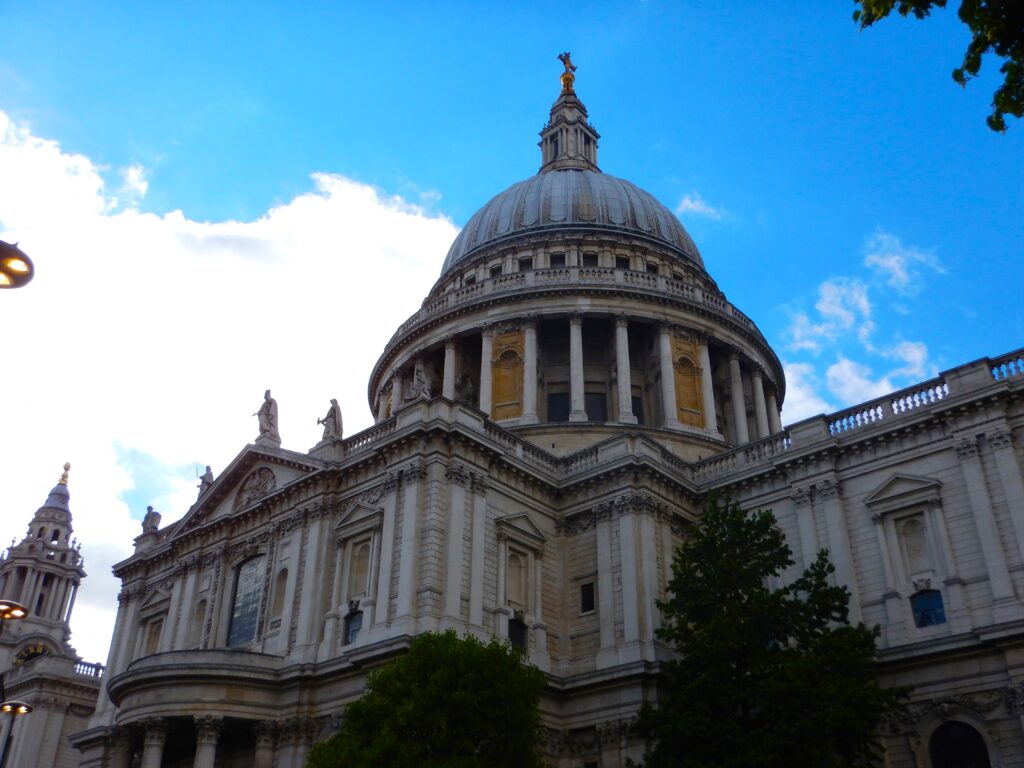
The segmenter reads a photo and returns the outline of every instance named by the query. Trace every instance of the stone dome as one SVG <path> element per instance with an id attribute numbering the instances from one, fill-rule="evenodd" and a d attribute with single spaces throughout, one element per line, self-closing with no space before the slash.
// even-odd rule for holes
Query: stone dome
<path id="1" fill-rule="evenodd" d="M 656 241 L 672 250 L 681 258 L 703 269 L 703 263 L 696 245 L 673 213 L 649 193 L 629 182 L 594 169 L 566 168 L 543 172 L 513 185 L 493 198 L 473 215 L 452 244 L 444 263 L 442 275 L 482 250 L 525 235 L 569 228 L 627 235 Z"/>

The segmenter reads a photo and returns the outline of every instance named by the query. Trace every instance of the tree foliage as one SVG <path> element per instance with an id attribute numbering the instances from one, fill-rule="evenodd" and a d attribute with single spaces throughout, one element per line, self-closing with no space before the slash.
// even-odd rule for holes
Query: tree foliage
<path id="1" fill-rule="evenodd" d="M 665 665 L 665 685 L 656 709 L 647 709 L 641 714 L 640 727 L 651 745 L 644 764 L 649 768 L 777 768 L 797 766 L 840 768 L 871 765 L 877 750 L 873 736 L 885 715 L 898 709 L 905 691 L 882 689 L 877 682 L 875 664 L 877 630 L 848 624 L 848 590 L 828 583 L 833 569 L 824 550 L 798 580 L 782 588 L 770 586 L 794 561 L 770 510 L 745 514 L 736 503 L 721 504 L 712 499 L 706 506 L 699 526 L 675 554 L 668 599 L 659 603 L 665 623 L 658 636 L 672 644 L 681 657 Z"/>
<path id="2" fill-rule="evenodd" d="M 972 36 L 961 65 L 952 72 L 953 80 L 963 86 L 970 79 L 978 75 L 984 54 L 991 52 L 1005 60 L 1000 68 L 1005 80 L 993 95 L 993 113 L 986 119 L 990 128 L 997 131 L 1005 131 L 1005 114 L 1020 118 L 1024 112 L 1024 4 L 1019 0 L 962 0 L 958 13 L 959 18 L 969 27 Z M 861 6 L 852 17 L 863 29 L 888 16 L 895 10 L 902 16 L 912 15 L 919 19 L 927 17 L 934 8 L 945 8 L 948 0 L 853 0 Z"/>
<path id="3" fill-rule="evenodd" d="M 452 629 L 444 633 L 427 633 L 414 639 L 407 653 L 370 675 L 365 694 L 346 708 L 340 732 L 312 749 L 307 768 L 332 768 L 346 766 L 449 768 L 527 768 L 541 765 L 537 755 L 541 734 L 537 704 L 545 679 L 542 672 L 523 663 L 521 653 L 496 639 L 486 644 L 472 637 L 459 638 Z"/>

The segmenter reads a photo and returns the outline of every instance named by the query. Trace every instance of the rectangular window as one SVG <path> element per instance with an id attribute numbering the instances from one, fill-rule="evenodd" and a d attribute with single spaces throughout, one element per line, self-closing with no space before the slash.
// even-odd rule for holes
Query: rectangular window
<path id="1" fill-rule="evenodd" d="M 347 616 L 345 620 L 345 645 L 349 645 L 355 642 L 361 629 L 363 614 L 361 611 L 355 611 Z"/>
<path id="2" fill-rule="evenodd" d="M 615 265 L 616 269 L 625 270 L 630 270 L 630 258 L 623 256 L 615 256 Z"/>
<path id="3" fill-rule="evenodd" d="M 580 614 L 592 613 L 595 609 L 595 586 L 593 582 L 588 582 L 580 585 Z"/>
<path id="4" fill-rule="evenodd" d="M 509 640 L 512 647 L 527 652 L 527 627 L 524 621 L 520 619 L 513 619 L 508 622 Z"/>
<path id="5" fill-rule="evenodd" d="M 586 414 L 589 422 L 606 422 L 608 419 L 607 406 L 607 399 L 605 393 L 601 392 L 586 392 L 584 398 Z"/>
<path id="6" fill-rule="evenodd" d="M 499 264 L 491 267 L 489 271 L 490 277 L 493 279 L 501 276 L 502 272 L 502 268 Z"/>
<path id="7" fill-rule="evenodd" d="M 519 271 L 524 272 L 531 271 L 533 268 L 533 257 L 524 257 L 519 259 L 518 263 Z"/>
<path id="8" fill-rule="evenodd" d="M 566 392 L 561 393 L 549 393 L 547 397 L 547 420 L 550 422 L 566 422 L 569 420 L 570 408 L 570 395 Z"/>
<path id="9" fill-rule="evenodd" d="M 647 273 L 652 274 L 658 274 L 658 265 L 653 263 L 648 262 L 646 265 L 646 269 Z"/>
<path id="10" fill-rule="evenodd" d="M 468 274 L 463 278 L 464 285 L 471 285 L 476 282 L 476 278 L 475 274 Z"/>
<path id="11" fill-rule="evenodd" d="M 911 596 L 911 604 L 915 625 L 919 628 L 938 625 L 946 623 L 943 600 L 940 592 L 936 590 L 923 590 Z"/>
<path id="12" fill-rule="evenodd" d="M 227 645 L 233 648 L 246 646 L 256 638 L 258 616 L 262 593 L 265 557 L 258 556 L 243 563 L 237 570 L 232 613 Z"/>
<path id="13" fill-rule="evenodd" d="M 560 268 L 565 267 L 566 262 L 564 253 L 554 253 L 550 255 L 550 268 Z"/>
<path id="14" fill-rule="evenodd" d="M 599 262 L 597 253 L 583 253 L 583 266 L 590 267 L 597 267 Z"/>

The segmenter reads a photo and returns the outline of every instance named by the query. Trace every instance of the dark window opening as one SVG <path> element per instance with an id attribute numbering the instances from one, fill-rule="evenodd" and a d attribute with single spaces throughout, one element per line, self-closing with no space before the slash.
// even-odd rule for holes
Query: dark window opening
<path id="1" fill-rule="evenodd" d="M 595 611 L 595 586 L 593 582 L 588 582 L 580 585 L 580 613 L 589 613 Z"/>
<path id="2" fill-rule="evenodd" d="M 527 647 L 527 627 L 524 621 L 518 618 L 514 618 L 509 621 L 508 630 L 509 628 L 509 640 L 512 647 L 520 650 L 526 653 Z"/>
<path id="3" fill-rule="evenodd" d="M 607 400 L 605 393 L 601 392 L 587 392 L 584 397 L 584 404 L 588 420 L 595 422 L 604 422 L 608 421 Z"/>
<path id="4" fill-rule="evenodd" d="M 646 263 L 646 269 L 647 273 L 652 274 L 658 274 L 658 265 L 651 263 Z"/>
<path id="5" fill-rule="evenodd" d="M 355 611 L 347 616 L 345 622 L 345 640 L 344 644 L 347 645 L 354 643 L 357 638 L 362 625 L 363 613 L 360 611 Z"/>
<path id="6" fill-rule="evenodd" d="M 491 267 L 489 271 L 490 276 L 492 279 L 501 276 L 502 272 L 502 268 L 499 264 Z"/>
<path id="7" fill-rule="evenodd" d="M 40 528 L 37 534 L 37 539 L 43 537 L 45 533 L 46 529 L 44 528 Z"/>
<path id="8" fill-rule="evenodd" d="M 584 767 L 582 768 L 599 768 L 599 763 L 596 761 L 589 761 L 584 763 Z"/>
<path id="9" fill-rule="evenodd" d="M 553 253 L 550 257 L 550 264 L 551 268 L 560 268 L 565 267 L 566 262 L 564 253 Z"/>
<path id="10" fill-rule="evenodd" d="M 948 721 L 939 726 L 930 739 L 929 750 L 933 768 L 990 768 L 991 764 L 984 739 L 978 731 L 968 724 L 958 721 Z"/>
<path id="11" fill-rule="evenodd" d="M 565 422 L 569 420 L 570 408 L 570 397 L 569 393 L 549 393 L 547 397 L 547 417 L 549 422 Z"/>
<path id="12" fill-rule="evenodd" d="M 54 529 L 52 533 L 51 540 L 50 538 L 51 543 L 59 541 L 60 535 L 60 529 Z"/>
<path id="13" fill-rule="evenodd" d="M 525 257 L 519 259 L 518 263 L 520 272 L 532 271 L 533 267 L 533 257 Z"/>
<path id="14" fill-rule="evenodd" d="M 616 269 L 625 270 L 630 270 L 630 260 L 628 257 L 620 256 L 616 256 L 615 263 Z"/>
<path id="15" fill-rule="evenodd" d="M 46 595 L 45 593 L 40 593 L 37 600 L 34 611 L 37 616 L 42 613 Z"/>
<path id="16" fill-rule="evenodd" d="M 558 157 L 559 152 L 559 142 L 557 138 L 552 138 L 551 142 L 552 152 L 553 159 Z"/>
<path id="17" fill-rule="evenodd" d="M 678 281 L 683 281 L 684 280 L 684 276 L 680 273 L 674 271 L 672 275 L 674 279 Z"/>
<path id="18" fill-rule="evenodd" d="M 583 253 L 583 266 L 590 267 L 598 267 L 598 253 Z"/>
<path id="19" fill-rule="evenodd" d="M 632 411 L 639 425 L 645 425 L 645 421 L 642 396 L 631 396 L 631 403 Z"/>
<path id="20" fill-rule="evenodd" d="M 910 600 L 915 624 L 918 628 L 939 625 L 946 623 L 942 594 L 937 590 L 923 590 L 913 595 Z"/>
<path id="21" fill-rule="evenodd" d="M 476 282 L 476 278 L 475 274 L 469 274 L 464 277 L 464 285 L 471 285 Z"/>

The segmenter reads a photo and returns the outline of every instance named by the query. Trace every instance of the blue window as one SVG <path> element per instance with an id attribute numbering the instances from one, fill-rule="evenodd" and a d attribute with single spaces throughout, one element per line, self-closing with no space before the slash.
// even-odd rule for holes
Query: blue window
<path id="1" fill-rule="evenodd" d="M 913 595 L 910 599 L 915 625 L 920 628 L 942 624 L 946 623 L 942 594 L 937 590 L 923 590 Z"/>
<path id="2" fill-rule="evenodd" d="M 346 617 L 345 624 L 345 646 L 354 643 L 357 638 L 362 626 L 363 614 L 360 610 L 351 613 Z"/>

